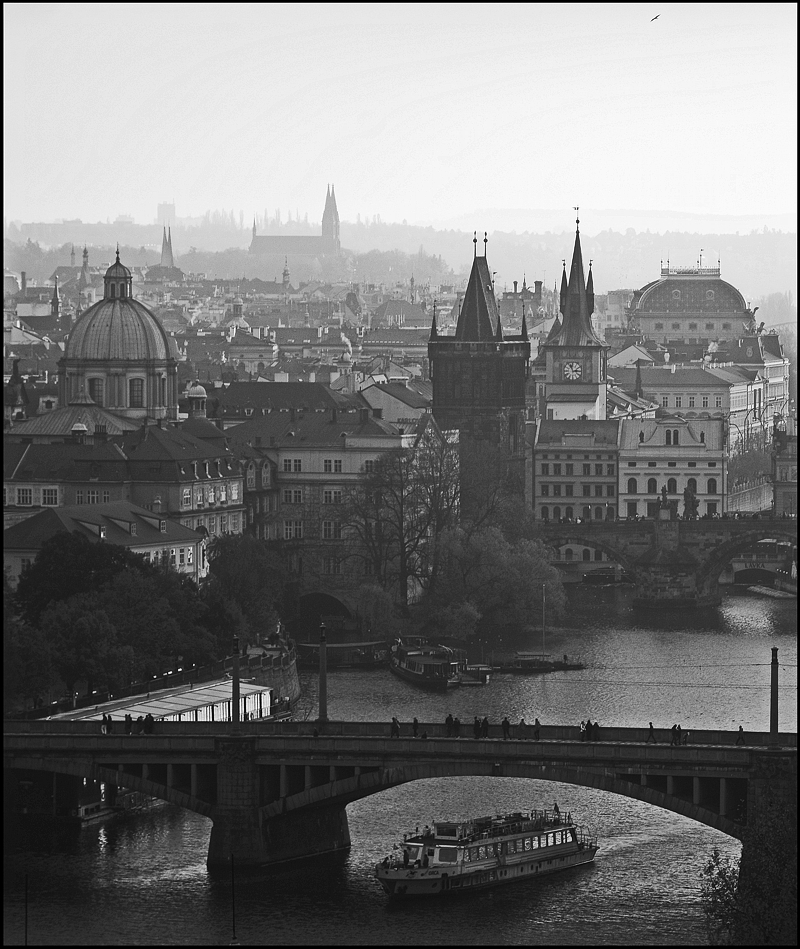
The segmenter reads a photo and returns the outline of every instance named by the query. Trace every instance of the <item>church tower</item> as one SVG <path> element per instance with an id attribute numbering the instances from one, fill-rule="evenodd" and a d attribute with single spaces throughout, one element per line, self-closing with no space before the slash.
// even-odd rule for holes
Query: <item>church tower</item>
<path id="1" fill-rule="evenodd" d="M 160 266 L 164 268 L 174 268 L 174 261 L 171 242 L 171 229 L 168 237 L 167 227 L 163 228 L 162 246 Z"/>
<path id="2" fill-rule="evenodd" d="M 58 285 L 58 278 L 56 275 L 54 283 L 54 289 L 51 301 L 51 317 L 57 324 L 60 319 L 61 311 L 61 300 Z"/>
<path id="3" fill-rule="evenodd" d="M 521 336 L 504 335 L 485 250 L 483 257 L 477 255 L 477 236 L 473 240 L 475 247 L 473 265 L 460 311 L 454 336 L 439 334 L 434 310 L 428 349 L 433 385 L 433 416 L 442 430 L 458 429 L 462 453 L 473 443 L 481 442 L 505 450 L 517 462 L 523 462 L 525 444 L 526 392 L 530 355 L 527 327 L 523 320 Z"/>
<path id="4" fill-rule="evenodd" d="M 330 185 L 327 190 L 325 206 L 322 221 L 322 239 L 326 253 L 340 253 L 340 222 L 333 185 Z"/>
<path id="5" fill-rule="evenodd" d="M 579 219 L 576 219 L 576 235 L 569 280 L 564 267 L 559 302 L 560 315 L 542 346 L 546 361 L 545 387 L 546 401 L 546 417 L 552 419 L 579 419 L 583 417 L 598 420 L 606 420 L 607 364 L 607 345 L 597 335 L 590 321 L 594 306 L 593 278 L 590 265 L 588 280 L 585 281 L 579 230 Z"/>

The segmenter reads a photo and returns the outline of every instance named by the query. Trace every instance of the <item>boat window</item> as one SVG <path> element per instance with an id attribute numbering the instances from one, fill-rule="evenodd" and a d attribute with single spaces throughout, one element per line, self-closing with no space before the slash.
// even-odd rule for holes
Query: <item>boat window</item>
<path id="1" fill-rule="evenodd" d="M 440 847 L 438 853 L 438 860 L 441 862 L 457 862 L 458 852 L 457 848 L 453 847 Z"/>
<path id="2" fill-rule="evenodd" d="M 409 846 L 406 848 L 408 851 L 410 860 L 415 860 L 419 855 L 419 847 L 415 846 Z"/>
<path id="3" fill-rule="evenodd" d="M 509 841 L 508 842 L 508 851 L 511 853 L 516 853 L 517 848 L 516 845 L 517 842 L 515 840 L 511 840 Z"/>
<path id="4" fill-rule="evenodd" d="M 469 857 L 470 861 L 476 861 L 479 857 L 479 851 L 478 853 L 479 848 L 471 847 L 469 850 Z"/>
<path id="5" fill-rule="evenodd" d="M 547 833 L 547 846 L 552 846 L 554 843 L 554 835 L 553 833 L 549 833 L 548 835 Z"/>
<path id="6" fill-rule="evenodd" d="M 478 847 L 478 858 L 483 860 L 486 856 L 486 848 L 485 846 L 482 846 Z"/>

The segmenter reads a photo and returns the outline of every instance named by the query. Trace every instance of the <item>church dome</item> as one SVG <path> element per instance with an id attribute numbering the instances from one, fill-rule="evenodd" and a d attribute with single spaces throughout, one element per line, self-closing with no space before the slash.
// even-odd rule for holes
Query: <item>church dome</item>
<path id="1" fill-rule="evenodd" d="M 195 380 L 187 392 L 187 398 L 206 398 L 207 394 L 206 389 L 200 384 L 198 380 Z"/>
<path id="2" fill-rule="evenodd" d="M 131 279 L 131 271 L 120 262 L 119 257 L 119 252 L 117 251 L 116 261 L 107 270 L 105 274 L 105 279 Z"/>
<path id="3" fill-rule="evenodd" d="M 160 323 L 147 307 L 130 297 L 113 299 L 106 297 L 84 312 L 69 334 L 65 354 L 67 360 L 84 360 L 97 361 L 120 360 L 133 361 L 166 360 L 172 357 L 167 336 Z"/>

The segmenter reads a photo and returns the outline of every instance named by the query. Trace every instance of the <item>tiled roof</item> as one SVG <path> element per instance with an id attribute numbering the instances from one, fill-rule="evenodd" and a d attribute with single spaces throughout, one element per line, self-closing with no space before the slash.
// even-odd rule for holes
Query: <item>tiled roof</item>
<path id="1" fill-rule="evenodd" d="M 119 501 L 105 504 L 91 505 L 75 505 L 57 508 L 47 508 L 11 526 L 3 532 L 4 550 L 38 550 L 48 540 L 59 532 L 78 532 L 93 541 L 101 540 L 99 528 L 105 528 L 104 542 L 132 548 L 179 543 L 197 543 L 201 535 L 177 522 L 126 501 Z M 136 534 L 131 534 L 130 524 L 135 524 Z M 165 524 L 166 530 L 161 532 L 160 522 Z"/>
<path id="2" fill-rule="evenodd" d="M 101 482 L 124 482 L 130 480 L 127 470 L 126 460 L 114 442 L 103 442 L 96 444 L 63 443 L 14 445 L 7 436 L 4 440 L 4 479 L 8 481 L 26 482 L 87 481 L 91 478 Z"/>
<path id="3" fill-rule="evenodd" d="M 259 416 L 226 430 L 235 451 L 239 445 L 250 444 L 259 447 L 284 448 L 288 447 L 307 448 L 318 446 L 342 446 L 342 435 L 370 437 L 399 437 L 399 431 L 393 424 L 373 417 L 369 408 L 358 412 L 336 412 L 335 419 L 333 412 L 325 414 L 317 413 L 299 416 L 293 420 L 284 413 L 271 413 L 265 416 Z"/>
<path id="4" fill-rule="evenodd" d="M 540 447 L 544 444 L 552 444 L 561 445 L 562 435 L 577 435 L 594 434 L 595 438 L 594 445 L 617 446 L 620 420 L 541 420 L 537 435 L 537 446 Z"/>
<path id="5" fill-rule="evenodd" d="M 462 341 L 485 342 L 496 338 L 500 318 L 492 285 L 492 278 L 486 257 L 475 256 L 457 323 L 455 338 Z"/>
<path id="6" fill-rule="evenodd" d="M 214 390 L 214 398 L 219 405 L 214 415 L 219 416 L 238 412 L 246 408 L 274 410 L 289 409 L 304 409 L 308 411 L 330 410 L 335 407 L 345 407 L 355 404 L 363 405 L 363 401 L 353 396 L 333 392 L 322 383 L 300 382 L 273 383 L 269 382 L 235 382 L 224 388 Z"/>
<path id="7" fill-rule="evenodd" d="M 365 389 L 361 390 L 366 399 L 370 390 L 377 390 L 384 393 L 413 408 L 425 408 L 431 405 L 431 400 L 425 397 L 418 392 L 400 383 L 383 383 L 370 386 Z"/>
<path id="8" fill-rule="evenodd" d="M 648 390 L 670 387 L 685 388 L 686 386 L 699 387 L 719 388 L 723 380 L 708 370 L 695 366 L 680 366 L 673 372 L 668 369 L 641 366 L 641 375 L 643 387 Z M 626 391 L 630 391 L 635 384 L 636 372 L 636 367 L 614 367 L 609 369 L 609 375 L 617 386 Z"/>
<path id="9" fill-rule="evenodd" d="M 76 424 L 84 424 L 89 434 L 93 434 L 98 426 L 103 427 L 107 435 L 115 435 L 135 430 L 140 426 L 138 422 L 114 414 L 96 405 L 71 405 L 13 424 L 10 433 L 16 436 L 49 436 L 53 437 L 69 435 Z"/>

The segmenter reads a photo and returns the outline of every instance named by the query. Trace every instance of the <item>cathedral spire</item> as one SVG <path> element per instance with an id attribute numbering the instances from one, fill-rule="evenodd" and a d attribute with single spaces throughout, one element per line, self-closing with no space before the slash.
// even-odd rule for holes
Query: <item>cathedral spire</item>
<path id="1" fill-rule="evenodd" d="M 429 340 L 435 340 L 438 336 L 438 332 L 436 316 L 436 302 L 434 299 L 433 308 L 433 312 L 431 330 Z"/>
<path id="2" fill-rule="evenodd" d="M 591 324 L 591 317 L 594 307 L 593 280 L 590 273 L 588 284 L 584 277 L 584 272 L 579 227 L 579 219 L 576 219 L 576 234 L 569 280 L 567 281 L 565 268 L 562 274 L 561 301 L 561 310 L 563 317 L 563 324 L 557 339 L 553 339 L 553 344 L 563 346 L 576 346 L 595 345 L 604 346 Z"/>
<path id="3" fill-rule="evenodd" d="M 170 230 L 169 237 L 168 235 L 166 226 L 163 230 L 160 266 L 166 268 L 170 268 L 174 267 L 174 261 L 172 252 L 171 237 L 171 228 Z"/>
<path id="4" fill-rule="evenodd" d="M 565 259 L 562 259 L 562 277 L 559 300 L 559 310 L 563 315 L 566 307 L 568 286 L 565 265 Z"/>
<path id="5" fill-rule="evenodd" d="M 492 281 L 486 257 L 476 255 L 473 259 L 473 263 L 456 329 L 455 338 L 462 341 L 483 342 L 502 338 L 499 313 L 492 285 Z M 473 244 L 478 245 L 476 236 Z"/>
<path id="6" fill-rule="evenodd" d="M 521 334 L 521 338 L 526 341 L 529 339 L 526 320 L 525 313 L 525 304 L 523 300 L 522 309 L 522 317 Z"/>
<path id="7" fill-rule="evenodd" d="M 634 393 L 634 397 L 638 399 L 643 399 L 643 385 L 641 373 L 641 360 L 637 359 L 636 364 L 636 371 Z"/>
<path id="8" fill-rule="evenodd" d="M 589 272 L 587 280 L 586 289 L 587 303 L 590 316 L 594 311 L 594 293 L 593 284 L 592 265 L 592 261 L 590 258 L 589 267 Z"/>

